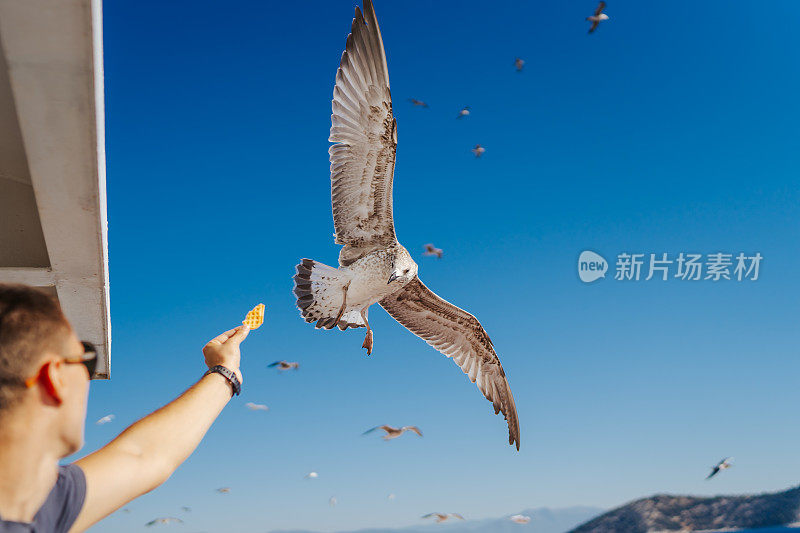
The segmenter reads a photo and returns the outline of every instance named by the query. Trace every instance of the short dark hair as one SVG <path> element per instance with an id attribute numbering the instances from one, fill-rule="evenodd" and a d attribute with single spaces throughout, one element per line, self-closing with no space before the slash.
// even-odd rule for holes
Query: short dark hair
<path id="1" fill-rule="evenodd" d="M 25 285 L 0 283 L 0 412 L 15 404 L 24 389 L 24 382 L 36 370 L 36 366 L 42 358 L 43 351 L 58 348 L 70 326 L 57 301 L 42 291 Z"/>

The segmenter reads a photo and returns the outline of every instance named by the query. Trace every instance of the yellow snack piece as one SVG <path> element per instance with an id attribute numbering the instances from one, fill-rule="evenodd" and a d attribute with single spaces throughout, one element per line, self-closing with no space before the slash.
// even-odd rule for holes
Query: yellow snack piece
<path id="1" fill-rule="evenodd" d="M 248 313 L 243 321 L 243 324 L 248 325 L 251 330 L 254 330 L 258 328 L 263 324 L 265 307 L 264 304 L 260 303 Z"/>

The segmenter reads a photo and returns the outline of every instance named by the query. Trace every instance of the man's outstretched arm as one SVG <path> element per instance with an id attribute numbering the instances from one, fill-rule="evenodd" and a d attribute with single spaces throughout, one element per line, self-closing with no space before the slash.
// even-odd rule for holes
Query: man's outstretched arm
<path id="1" fill-rule="evenodd" d="M 87 488 L 85 503 L 70 532 L 82 531 L 137 497 L 152 490 L 167 480 L 177 467 L 191 455 L 213 422 L 231 398 L 232 388 L 227 379 L 217 372 L 204 377 L 175 400 L 130 426 L 106 446 L 76 462 L 85 473 Z M 239 345 L 250 332 L 245 325 L 219 335 L 202 349 L 209 369 L 220 364 L 233 371 L 241 382 Z"/>

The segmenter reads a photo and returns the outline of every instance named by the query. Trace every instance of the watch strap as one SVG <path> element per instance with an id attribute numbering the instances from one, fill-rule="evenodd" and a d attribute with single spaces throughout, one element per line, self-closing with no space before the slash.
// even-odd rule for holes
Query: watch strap
<path id="1" fill-rule="evenodd" d="M 216 365 L 208 370 L 204 375 L 204 376 L 208 375 L 212 373 L 217 373 L 221 375 L 227 379 L 231 386 L 232 390 L 232 396 L 234 395 L 239 396 L 241 389 L 241 383 L 235 373 L 226 367 L 221 365 Z"/>

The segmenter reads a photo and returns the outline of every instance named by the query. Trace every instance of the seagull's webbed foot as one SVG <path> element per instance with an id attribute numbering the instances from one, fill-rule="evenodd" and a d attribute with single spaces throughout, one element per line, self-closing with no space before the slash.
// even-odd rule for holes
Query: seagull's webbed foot
<path id="1" fill-rule="evenodd" d="M 367 349 L 367 355 L 371 355 L 373 347 L 373 334 L 371 328 L 367 327 L 367 333 L 364 341 L 361 347 Z"/>
<path id="2" fill-rule="evenodd" d="M 373 334 L 370 326 L 367 319 L 367 315 L 368 307 L 361 310 L 361 316 L 365 323 L 367 330 L 364 342 L 361 347 L 367 349 L 367 355 L 371 355 L 373 347 Z"/>

